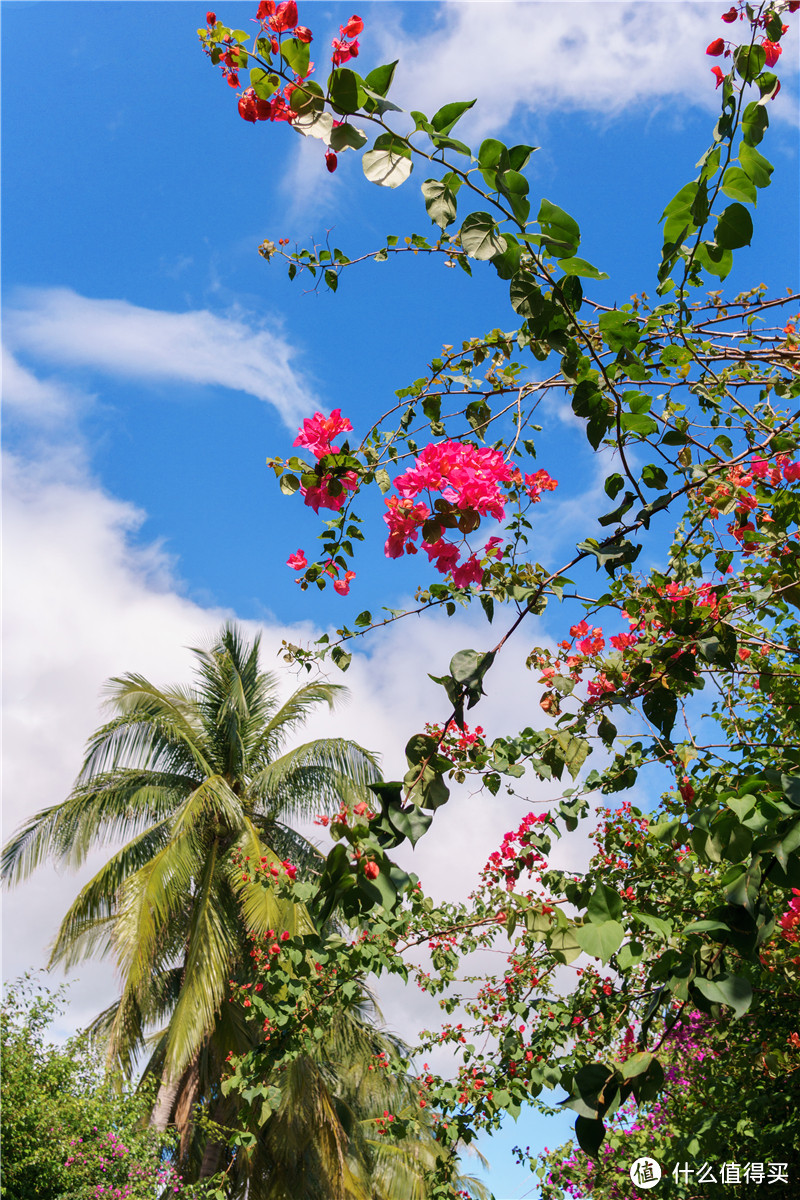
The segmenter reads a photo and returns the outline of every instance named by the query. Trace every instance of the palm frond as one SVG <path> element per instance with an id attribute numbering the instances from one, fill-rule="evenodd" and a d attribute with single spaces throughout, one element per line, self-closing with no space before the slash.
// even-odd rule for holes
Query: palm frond
<path id="1" fill-rule="evenodd" d="M 79 782 L 89 780 L 95 775 L 122 766 L 145 766 L 155 769 L 177 770 L 197 775 L 214 769 L 203 752 L 204 731 L 196 706 L 179 690 L 161 690 L 141 675 L 130 674 L 110 679 L 106 685 L 107 705 L 117 711 L 114 718 L 97 730 L 89 740 Z"/>
<path id="2" fill-rule="evenodd" d="M 228 889 L 220 886 L 220 852 L 214 843 L 208 852 L 194 895 L 188 935 L 182 988 L 172 1016 L 166 1046 L 166 1061 L 168 1073 L 173 1076 L 183 1070 L 213 1030 L 220 1008 L 227 999 L 230 975 L 242 953 L 244 939 L 236 900 Z"/>
<path id="3" fill-rule="evenodd" d="M 51 950 L 50 965 L 60 964 L 67 970 L 89 957 L 98 954 L 104 958 L 114 945 L 111 933 L 116 923 L 120 890 L 128 879 L 145 865 L 167 845 L 170 830 L 165 821 L 146 830 L 119 850 L 109 860 L 83 888 L 63 918 Z M 101 947 L 97 934 L 98 929 L 108 930 L 108 936 Z"/>
<path id="4" fill-rule="evenodd" d="M 288 736 L 307 720 L 309 716 L 318 705 L 327 704 L 331 712 L 338 703 L 347 699 L 349 692 L 345 686 L 318 681 L 304 686 L 296 690 L 271 718 L 262 729 L 259 741 L 259 749 L 261 758 L 266 761 L 280 751 Z"/>
<path id="5" fill-rule="evenodd" d="M 53 859 L 73 868 L 81 866 L 89 852 L 98 842 L 114 841 L 133 836 L 173 812 L 182 799 L 197 784 L 183 776 L 141 771 L 118 770 L 76 787 L 65 802 L 40 811 L 22 827 L 3 850 L 3 876 L 10 885 L 21 881 L 46 859 Z"/>
<path id="6" fill-rule="evenodd" d="M 367 785 L 381 779 L 377 757 L 354 742 L 339 738 L 323 739 L 296 747 L 265 766 L 252 780 L 250 790 L 262 812 L 283 817 L 307 817 L 322 811 L 334 811 L 342 803 L 353 803 L 364 799 L 375 800 Z"/>

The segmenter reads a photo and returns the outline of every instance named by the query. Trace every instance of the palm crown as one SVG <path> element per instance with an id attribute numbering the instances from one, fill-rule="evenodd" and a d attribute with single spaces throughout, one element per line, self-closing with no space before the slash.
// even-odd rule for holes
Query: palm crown
<path id="1" fill-rule="evenodd" d="M 304 685 L 280 705 L 278 677 L 259 668 L 259 637 L 249 646 L 235 627 L 227 625 L 211 650 L 198 650 L 195 686 L 160 689 L 141 676 L 130 674 L 108 681 L 108 703 L 114 715 L 89 740 L 83 768 L 68 799 L 35 815 L 4 848 L 3 876 L 15 883 L 48 857 L 77 868 L 94 845 L 125 841 L 82 890 L 64 918 L 54 943 L 51 961 L 68 967 L 92 955 L 115 957 L 122 981 L 122 996 L 103 1016 L 110 1056 L 129 1071 L 149 1027 L 166 1025 L 161 1045 L 162 1071 L 174 1084 L 196 1058 L 225 1013 L 229 978 L 247 951 L 247 930 L 259 934 L 271 927 L 295 930 L 305 920 L 302 909 L 279 902 L 270 890 L 244 876 L 236 858 L 269 856 L 308 869 L 320 856 L 286 821 L 355 801 L 378 775 L 375 757 L 353 742 L 337 738 L 318 740 L 286 750 L 286 741 L 321 702 L 333 706 L 345 689 L 322 681 Z"/>

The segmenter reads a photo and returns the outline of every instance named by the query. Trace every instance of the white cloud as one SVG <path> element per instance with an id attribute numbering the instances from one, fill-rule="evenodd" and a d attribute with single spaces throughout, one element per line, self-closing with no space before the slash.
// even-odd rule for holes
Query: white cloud
<path id="1" fill-rule="evenodd" d="M 479 98 L 478 104 L 458 125 L 474 137 L 505 125 L 516 111 L 537 115 L 572 109 L 611 118 L 626 109 L 668 103 L 701 105 L 712 111 L 719 107 L 704 47 L 728 28 L 720 25 L 720 6 L 711 3 L 661 2 L 610 3 L 569 0 L 558 3 L 459 2 L 441 5 L 428 32 L 417 38 L 399 28 L 405 7 L 383 9 L 382 46 L 385 61 L 400 58 L 393 98 L 403 106 L 421 108 L 429 114 L 449 100 Z M 796 76 L 796 31 L 786 35 L 782 74 Z M 776 115 L 795 122 L 794 106 L 789 97 L 783 106 L 774 105 Z"/>
<path id="2" fill-rule="evenodd" d="M 4 347 L 2 353 L 2 393 L 3 405 L 7 415 L 15 414 L 28 424 L 40 427 L 47 427 L 60 424 L 83 407 L 89 398 L 77 389 L 68 387 L 60 380 L 42 380 L 25 367 Z"/>
<path id="3" fill-rule="evenodd" d="M 120 300 L 90 299 L 66 288 L 20 290 L 5 316 L 5 333 L 11 347 L 29 356 L 66 367 L 86 368 L 119 377 L 219 386 L 242 391 L 272 405 L 291 429 L 296 426 L 299 417 L 320 406 L 312 390 L 294 364 L 297 352 L 287 339 L 264 321 L 239 312 L 224 317 L 204 310 L 179 313 L 148 309 Z"/>

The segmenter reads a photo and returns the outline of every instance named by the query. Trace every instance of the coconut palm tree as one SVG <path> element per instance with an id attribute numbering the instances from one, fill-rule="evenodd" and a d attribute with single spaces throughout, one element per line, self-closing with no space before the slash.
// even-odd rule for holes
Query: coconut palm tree
<path id="1" fill-rule="evenodd" d="M 50 961 L 68 968 L 91 956 L 115 957 L 122 985 L 120 998 L 97 1022 L 107 1035 L 109 1058 L 129 1073 L 150 1029 L 164 1026 L 159 1055 L 163 1082 L 152 1120 L 163 1128 L 173 1116 L 179 1099 L 191 1110 L 190 1097 L 201 1090 L 203 1072 L 228 1050 L 243 1051 L 250 1038 L 235 1007 L 226 1003 L 232 973 L 247 960 L 249 930 L 257 935 L 270 928 L 300 932 L 307 918 L 301 908 L 279 901 L 273 891 L 245 877 L 235 862 L 242 856 L 290 862 L 302 872 L 320 860 L 318 851 L 286 822 L 363 798 L 367 784 L 379 778 L 375 757 L 355 743 L 335 737 L 286 749 L 287 740 L 319 704 L 334 705 L 345 689 L 325 682 L 307 683 L 280 705 L 278 677 L 259 668 L 259 637 L 249 646 L 236 626 L 226 625 L 211 650 L 197 650 L 195 686 L 160 688 L 133 673 L 110 680 L 107 688 L 112 717 L 90 738 L 82 770 L 69 798 L 35 815 L 12 839 L 3 852 L 3 876 L 14 884 L 48 858 L 77 868 L 96 845 L 125 841 L 83 889 L 62 920 Z"/>
<path id="2" fill-rule="evenodd" d="M 230 1197 L 270 1200 L 424 1200 L 424 1174 L 441 1152 L 417 1102 L 413 1083 L 400 1073 L 369 1071 L 378 1054 L 396 1058 L 399 1043 L 376 1025 L 377 1010 L 365 992 L 344 1005 L 320 1041 L 318 1055 L 296 1059 L 278 1080 L 282 1101 L 251 1144 L 234 1155 L 207 1129 L 241 1124 L 248 1118 L 240 1096 L 224 1096 L 219 1085 L 229 1053 L 243 1054 L 257 1044 L 259 1033 L 243 1007 L 228 1002 L 230 978 L 247 975 L 251 940 L 269 930 L 312 931 L 305 909 L 282 900 L 241 864 L 242 858 L 290 863 L 301 874 L 320 868 L 322 855 L 287 822 L 368 798 L 367 785 L 379 778 L 376 759 L 356 743 L 341 739 L 319 740 L 286 750 L 286 741 L 320 703 L 332 707 L 346 689 L 322 682 L 305 684 L 280 705 L 278 677 L 260 670 L 258 637 L 248 646 L 237 628 L 228 624 L 210 650 L 198 650 L 195 686 L 160 689 L 138 674 L 112 679 L 107 686 L 111 719 L 90 738 L 80 774 L 68 799 L 39 813 L 17 832 L 3 852 L 2 873 L 9 883 L 21 881 L 48 857 L 77 868 L 96 845 L 125 841 L 83 889 L 63 919 L 50 961 L 68 968 L 92 956 L 114 956 L 121 976 L 121 996 L 95 1020 L 93 1030 L 106 1036 L 109 1061 L 129 1073 L 146 1043 L 152 1050 L 144 1072 L 162 1081 L 151 1120 L 160 1129 L 173 1122 L 181 1136 L 181 1155 L 192 1178 L 208 1178 L 224 1167 Z M 386 1108 L 421 1119 L 419 1136 L 404 1146 L 377 1135 L 376 1120 Z"/>

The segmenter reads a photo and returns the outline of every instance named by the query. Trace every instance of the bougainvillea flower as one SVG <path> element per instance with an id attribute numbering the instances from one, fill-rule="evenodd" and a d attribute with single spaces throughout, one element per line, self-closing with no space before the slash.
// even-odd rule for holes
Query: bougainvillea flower
<path id="1" fill-rule="evenodd" d="M 332 45 L 333 50 L 332 61 L 335 66 L 339 66 L 347 62 L 350 58 L 357 57 L 359 53 L 359 45 L 358 41 L 348 42 L 342 38 L 333 40 Z"/>
<path id="2" fill-rule="evenodd" d="M 421 503 L 415 505 L 411 499 L 402 500 L 396 496 L 390 496 L 384 501 L 388 510 L 384 517 L 390 531 L 385 547 L 385 555 L 390 558 L 399 558 L 405 553 L 413 553 L 416 548 L 413 544 L 421 527 L 431 514 L 429 508 Z"/>
<path id="3" fill-rule="evenodd" d="M 257 12 L 257 19 L 262 22 L 275 13 L 276 6 L 274 0 L 261 0 Z"/>
<path id="4" fill-rule="evenodd" d="M 328 149 L 325 154 L 325 161 L 326 167 L 329 173 L 332 173 L 336 171 L 338 164 L 338 159 L 336 154 L 333 150 Z"/>
<path id="5" fill-rule="evenodd" d="M 302 26 L 297 26 L 294 31 L 294 36 L 300 41 L 307 44 L 311 43 L 313 39 L 312 31 L 308 27 Z"/>
<path id="6" fill-rule="evenodd" d="M 736 21 L 739 14 L 737 8 L 733 5 L 727 12 L 722 15 L 722 20 L 727 23 L 732 23 Z"/>
<path id="7" fill-rule="evenodd" d="M 355 578 L 356 573 L 353 571 L 347 571 L 343 579 L 336 580 L 333 585 L 334 590 L 339 594 L 344 596 L 349 594 L 351 580 Z"/>
<path id="8" fill-rule="evenodd" d="M 304 570 L 307 566 L 307 560 L 303 550 L 298 548 L 298 551 L 287 559 L 287 565 L 291 568 L 296 571 Z"/>
<path id="9" fill-rule="evenodd" d="M 467 588 L 471 583 L 480 584 L 483 578 L 483 570 L 475 555 L 471 555 L 467 561 L 453 569 L 453 581 L 455 586 L 459 588 Z"/>
<path id="10" fill-rule="evenodd" d="M 458 548 L 443 538 L 441 538 L 433 544 L 422 542 L 422 549 L 427 553 L 430 560 L 437 570 L 445 574 L 456 568 L 460 557 Z"/>
<path id="11" fill-rule="evenodd" d="M 337 481 L 341 486 L 341 490 L 335 494 L 328 489 L 334 478 L 329 474 L 324 475 L 320 483 L 307 488 L 301 486 L 300 490 L 305 502 L 314 512 L 318 512 L 320 508 L 326 508 L 335 511 L 339 511 L 347 500 L 347 491 L 355 491 L 358 486 L 358 479 L 355 471 L 347 471 L 344 476 L 339 477 Z"/>
<path id="12" fill-rule="evenodd" d="M 255 123 L 258 119 L 255 93 L 249 88 L 239 99 L 238 104 L 238 110 L 241 117 L 250 122 Z"/>
<path id="13" fill-rule="evenodd" d="M 206 15 L 206 21 L 208 26 L 213 27 L 216 23 L 217 18 L 215 12 L 209 11 Z"/>
<path id="14" fill-rule="evenodd" d="M 305 418 L 293 445 L 308 448 L 314 453 L 318 460 L 326 455 L 339 452 L 331 443 L 339 433 L 352 430 L 352 425 L 349 419 L 342 417 L 340 408 L 336 408 L 327 418 L 322 412 L 317 412 L 310 418 Z"/>
<path id="15" fill-rule="evenodd" d="M 277 5 L 274 14 L 270 17 L 269 22 L 270 27 L 274 32 L 279 33 L 287 31 L 295 28 L 298 22 L 298 14 L 297 5 L 294 0 L 285 0 L 285 2 Z"/>
<path id="16" fill-rule="evenodd" d="M 723 83 L 725 79 L 725 75 L 719 66 L 715 66 L 711 72 L 716 78 L 716 89 Z"/>
<path id="17" fill-rule="evenodd" d="M 363 31 L 364 25 L 363 20 L 354 14 L 345 25 L 340 26 L 340 31 L 343 38 L 355 38 Z"/>
<path id="18" fill-rule="evenodd" d="M 766 55 L 766 66 L 771 67 L 775 65 L 782 52 L 782 48 L 779 44 L 768 39 L 766 39 L 761 43 Z"/>
<path id="19" fill-rule="evenodd" d="M 708 45 L 706 52 L 707 55 L 718 57 L 723 54 L 725 49 L 725 41 L 721 38 L 717 38 Z"/>

